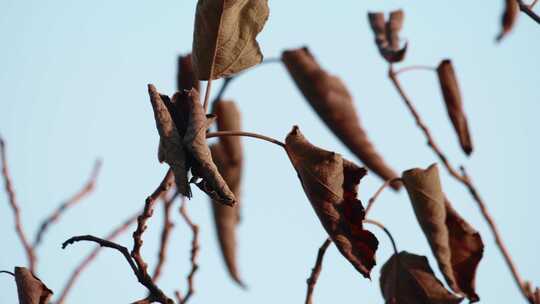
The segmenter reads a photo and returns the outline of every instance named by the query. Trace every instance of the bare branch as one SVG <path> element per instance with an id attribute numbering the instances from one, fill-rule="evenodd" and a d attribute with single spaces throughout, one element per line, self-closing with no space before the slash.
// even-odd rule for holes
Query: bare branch
<path id="1" fill-rule="evenodd" d="M 517 0 L 520 10 L 527 15 L 536 22 L 539 23 L 540 23 L 540 16 L 535 13 L 532 9 L 535 4 L 536 4 L 536 0 L 530 5 L 525 4 L 522 0 Z"/>
<path id="2" fill-rule="evenodd" d="M 190 256 L 191 268 L 190 272 L 187 277 L 188 290 L 184 298 L 179 291 L 176 291 L 175 294 L 179 303 L 180 304 L 185 304 L 191 297 L 195 293 L 194 282 L 194 278 L 195 274 L 198 269 L 197 259 L 199 250 L 200 249 L 199 244 L 198 237 L 199 233 L 199 229 L 198 225 L 194 224 L 190 218 L 185 207 L 186 201 L 184 197 L 180 207 L 180 213 L 188 225 L 191 229 L 193 233 L 193 237 L 191 245 L 191 252 Z"/>
<path id="3" fill-rule="evenodd" d="M 175 190 L 175 193 L 169 198 L 163 201 L 164 221 L 160 241 L 160 246 L 158 256 L 158 261 L 155 268 L 152 276 L 154 282 L 157 282 L 161 274 L 162 268 L 165 262 L 167 250 L 171 232 L 174 224 L 171 220 L 171 214 L 170 210 L 173 204 L 175 199 L 179 196 L 179 192 Z"/>
<path id="4" fill-rule="evenodd" d="M 13 211 L 14 216 L 15 228 L 17 234 L 25 250 L 28 261 L 28 267 L 31 272 L 34 272 L 37 258 L 33 249 L 28 241 L 23 228 L 21 219 L 19 206 L 16 199 L 16 195 L 14 190 L 9 172 L 6 153 L 5 144 L 4 140 L 0 136 L 0 155 L 2 166 L 2 173 L 5 185 L 5 189 L 8 195 L 8 200 L 11 207 Z"/>
<path id="5" fill-rule="evenodd" d="M 316 262 L 313 268 L 310 276 L 307 280 L 307 292 L 305 302 L 305 304 L 313 304 L 312 298 L 314 289 L 321 271 L 322 270 L 322 266 L 324 255 L 331 242 L 330 238 L 327 238 L 323 243 L 319 249 L 317 255 Z"/>
<path id="6" fill-rule="evenodd" d="M 365 210 L 365 214 L 367 215 L 373 206 L 375 202 L 378 197 L 383 191 L 386 188 L 393 183 L 395 183 L 401 181 L 401 179 L 399 178 L 393 178 L 395 179 L 387 180 L 385 181 L 370 199 L 369 198 L 368 204 Z"/>
<path id="7" fill-rule="evenodd" d="M 76 204 L 80 201 L 86 196 L 93 192 L 100 169 L 102 165 L 102 161 L 98 159 L 96 161 L 89 179 L 85 185 L 75 194 L 70 198 L 63 203 L 50 215 L 43 221 L 36 235 L 33 245 L 34 250 L 38 247 L 42 240 L 44 234 L 47 230 L 50 224 L 57 222 L 61 215 L 68 209 Z"/>

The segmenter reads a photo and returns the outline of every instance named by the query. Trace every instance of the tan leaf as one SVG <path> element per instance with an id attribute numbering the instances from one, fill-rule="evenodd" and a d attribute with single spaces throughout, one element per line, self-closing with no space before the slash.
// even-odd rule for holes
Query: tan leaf
<path id="1" fill-rule="evenodd" d="M 184 196 L 191 197 L 191 191 L 188 182 L 188 173 L 189 167 L 186 163 L 186 155 L 182 143 L 181 136 L 173 119 L 167 105 L 171 103 L 169 99 L 166 95 L 160 95 L 153 85 L 149 83 L 148 89 L 158 132 L 160 136 L 160 143 L 158 153 L 158 158 L 160 162 L 166 162 L 172 169 L 175 177 L 175 181 L 179 192 Z M 178 95 L 172 98 L 176 102 Z"/>
<path id="2" fill-rule="evenodd" d="M 442 91 L 448 114 L 458 137 L 463 151 L 469 156 L 473 150 L 473 145 L 469 130 L 468 125 L 463 106 L 462 99 L 455 72 L 451 60 L 446 59 L 441 62 L 438 67 L 437 70 L 440 86 Z"/>
<path id="3" fill-rule="evenodd" d="M 237 200 L 237 204 L 233 207 L 226 206 L 217 202 L 213 201 L 212 206 L 216 231 L 224 260 L 230 275 L 240 286 L 245 286 L 240 277 L 237 265 L 236 254 L 236 247 L 237 241 L 236 232 L 236 228 L 240 221 L 240 190 L 242 170 L 242 149 L 241 142 L 239 137 L 221 137 L 218 143 L 211 146 L 212 157 L 220 173 L 234 194 Z M 228 101 L 219 101 L 214 103 L 213 113 L 217 115 L 217 123 L 219 131 L 224 131 L 241 130 L 241 124 L 240 113 L 234 102 Z"/>
<path id="4" fill-rule="evenodd" d="M 195 25 L 193 43 L 193 60 L 194 70 L 199 80 L 215 79 L 229 76 L 262 62 L 263 56 L 255 38 L 262 29 L 269 15 L 269 9 L 267 0 L 198 0 L 195 18 Z"/>
<path id="5" fill-rule="evenodd" d="M 381 290 L 386 303 L 413 304 L 449 304 L 460 303 L 462 299 L 448 291 L 443 285 L 435 276 L 426 257 L 417 255 L 402 251 L 398 255 L 394 254 L 381 268 L 380 283 Z"/>
<path id="6" fill-rule="evenodd" d="M 181 92 L 184 90 L 191 90 L 191 88 L 195 88 L 199 92 L 200 83 L 195 77 L 193 70 L 192 61 L 192 56 L 193 55 L 189 54 L 179 56 L 178 61 L 177 85 L 177 89 Z"/>
<path id="7" fill-rule="evenodd" d="M 53 293 L 43 282 L 32 274 L 27 268 L 21 267 L 15 267 L 15 279 L 17 287 L 18 294 L 19 304 L 48 304 L 51 297 Z"/>
<path id="8" fill-rule="evenodd" d="M 394 63 L 402 61 L 405 56 L 407 48 L 407 43 L 401 49 L 400 44 L 399 33 L 402 28 L 404 18 L 404 14 L 402 10 L 398 10 L 390 13 L 389 19 L 386 23 L 385 20 L 384 13 L 380 12 L 372 13 L 368 13 L 368 17 L 370 24 L 375 36 L 375 41 L 381 55 L 390 63 Z"/>
<path id="9" fill-rule="evenodd" d="M 286 151 L 297 173 L 306 194 L 323 226 L 343 256 L 365 277 L 369 277 L 371 269 L 375 264 L 375 252 L 378 246 L 378 241 L 372 233 L 364 229 L 362 224 L 365 214 L 363 206 L 357 198 L 357 188 L 361 178 L 365 175 L 367 171 L 344 159 L 339 154 L 321 149 L 308 142 L 296 125 L 286 138 Z"/>
<path id="10" fill-rule="evenodd" d="M 341 79 L 328 73 L 321 68 L 307 48 L 302 48 L 283 52 L 282 59 L 289 73 L 304 96 L 319 116 L 340 140 L 370 169 L 385 180 L 396 178 L 397 174 L 388 166 L 380 155 L 375 149 L 361 125 L 355 109 L 352 97 Z M 400 187 L 398 183 L 391 185 L 396 189 Z"/>
<path id="11" fill-rule="evenodd" d="M 425 170 L 417 168 L 403 172 L 402 178 L 408 193 L 418 221 L 424 233 L 437 260 L 439 267 L 451 289 L 458 293 L 465 294 L 472 303 L 480 300 L 475 290 L 475 280 L 476 270 L 483 254 L 483 243 L 478 232 L 460 217 L 447 200 L 442 190 L 437 167 L 434 163 Z"/>
<path id="12" fill-rule="evenodd" d="M 213 199 L 223 204 L 231 206 L 235 204 L 236 200 L 234 195 L 221 175 L 213 161 L 211 153 L 206 140 L 206 132 L 215 119 L 215 115 L 205 115 L 205 112 L 199 100 L 199 93 L 193 88 L 188 94 L 189 111 L 188 126 L 183 140 L 184 146 L 193 158 L 192 173 L 194 182 L 199 178 L 203 180 L 195 184 Z"/>
<path id="13" fill-rule="evenodd" d="M 497 41 L 501 40 L 511 31 L 514 26 L 519 14 L 519 6 L 518 1 L 514 0 L 505 0 L 505 9 L 502 15 L 501 20 L 501 31 L 497 37 Z"/>

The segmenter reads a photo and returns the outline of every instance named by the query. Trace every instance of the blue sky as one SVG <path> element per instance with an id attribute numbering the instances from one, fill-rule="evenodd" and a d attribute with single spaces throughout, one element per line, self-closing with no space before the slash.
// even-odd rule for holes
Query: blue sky
<path id="1" fill-rule="evenodd" d="M 38 274 L 53 290 L 59 292 L 69 274 L 91 248 L 90 244 L 79 244 L 63 252 L 59 244 L 72 235 L 91 234 L 102 236 L 142 206 L 145 199 L 168 169 L 157 162 L 156 151 L 158 137 L 145 85 L 153 82 L 163 93 L 174 93 L 177 55 L 191 50 L 195 1 L 0 1 L 0 91 L 0 133 L 7 142 L 9 161 L 26 231 L 32 238 L 42 218 L 83 184 L 98 156 L 105 161 L 95 194 L 67 213 L 60 223 L 51 228 L 39 252 Z M 537 178 L 539 147 L 537 136 L 540 93 L 538 74 L 539 26 L 522 14 L 513 33 L 501 44 L 494 44 L 504 1 L 340 1 L 270 1 L 271 16 L 259 39 L 266 58 L 278 57 L 283 49 L 308 45 L 323 67 L 342 78 L 352 92 L 362 123 L 385 158 L 398 171 L 429 165 L 436 160 L 387 77 L 387 66 L 377 53 L 365 14 L 369 11 L 403 8 L 406 14 L 403 36 L 410 44 L 404 66 L 418 64 L 436 66 L 442 58 L 451 58 L 457 71 L 476 151 L 468 160 L 461 152 L 445 111 L 435 74 L 422 70 L 401 75 L 402 84 L 453 163 L 466 165 L 486 202 L 523 276 L 540 284 L 540 237 L 537 232 Z M 228 278 L 217 247 L 208 199 L 198 190 L 189 205 L 191 216 L 201 227 L 200 270 L 196 276 L 197 292 L 191 303 L 233 302 L 246 303 L 303 302 L 306 281 L 325 233 L 313 211 L 285 154 L 277 147 L 247 138 L 244 142 L 246 165 L 243 188 L 243 221 L 239 230 L 239 258 L 241 272 L 250 290 L 240 290 Z M 225 96 L 237 102 L 243 114 L 244 129 L 282 139 L 295 123 L 313 143 L 355 160 L 349 151 L 327 130 L 302 97 L 281 64 L 269 64 L 253 70 L 232 83 Z M 521 297 L 481 215 L 464 188 L 444 173 L 442 183 L 455 208 L 481 232 L 486 246 L 477 279 L 478 292 L 485 303 L 516 303 Z M 315 296 L 316 303 L 331 303 L 349 300 L 365 303 L 381 303 L 377 272 L 392 252 L 385 235 L 373 228 L 381 243 L 372 282 L 361 277 L 333 247 L 329 248 Z M 118 253 L 105 250 L 84 274 L 67 301 L 71 303 L 128 303 L 146 294 Z M 392 232 L 400 249 L 428 256 L 434 269 L 435 264 L 404 191 L 397 193 L 384 192 L 370 216 L 385 223 Z M 161 286 L 168 294 L 179 288 L 185 290 L 191 233 L 175 212 L 175 229 Z M 0 191 L 0 270 L 27 263 L 13 229 L 13 220 L 4 192 Z M 159 207 L 145 235 L 143 252 L 151 266 L 156 260 L 161 214 Z M 8 277 L 0 276 L 0 303 L 16 303 L 16 286 Z M 366 201 L 382 182 L 371 173 L 361 183 L 360 198 Z M 130 248 L 130 232 L 118 241 Z"/>

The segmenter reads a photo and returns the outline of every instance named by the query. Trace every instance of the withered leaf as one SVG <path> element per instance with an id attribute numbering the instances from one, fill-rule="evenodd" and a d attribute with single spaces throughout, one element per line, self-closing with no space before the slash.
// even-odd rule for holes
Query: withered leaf
<path id="1" fill-rule="evenodd" d="M 402 251 L 398 255 L 394 254 L 381 268 L 380 283 L 381 290 L 386 303 L 391 304 L 397 303 L 402 304 L 451 304 L 460 303 L 463 299 L 448 291 L 436 277 L 432 270 L 426 257 Z"/>
<path id="2" fill-rule="evenodd" d="M 193 70 L 192 61 L 192 56 L 193 55 L 189 54 L 179 56 L 178 61 L 177 85 L 177 89 L 181 92 L 185 90 L 191 90 L 191 88 L 195 88 L 198 92 L 200 86 L 199 81 L 195 77 Z"/>
<path id="3" fill-rule="evenodd" d="M 206 140 L 206 132 L 215 119 L 215 115 L 206 115 L 204 110 L 199 100 L 199 93 L 193 88 L 188 94 L 189 111 L 188 126 L 183 140 L 184 146 L 193 158 L 194 163 L 191 171 L 193 176 L 192 180 L 195 181 L 199 178 L 203 179 L 195 184 L 213 199 L 223 204 L 231 206 L 235 204 L 236 200 L 234 195 L 221 175 L 213 161 L 211 153 Z"/>
<path id="4" fill-rule="evenodd" d="M 240 190 L 243 160 L 241 141 L 239 137 L 221 137 L 218 143 L 210 146 L 212 157 L 220 173 L 234 194 L 237 200 L 237 204 L 233 207 L 226 206 L 217 202 L 213 201 L 212 206 L 216 232 L 223 257 L 230 276 L 241 286 L 245 286 L 240 277 L 237 265 L 236 254 L 236 247 L 237 241 L 236 232 L 236 228 L 240 221 Z M 241 130 L 241 120 L 240 113 L 234 102 L 221 100 L 213 104 L 213 113 L 217 115 L 217 123 L 219 131 L 224 131 Z"/>
<path id="5" fill-rule="evenodd" d="M 497 41 L 501 41 L 513 28 L 518 17 L 519 11 L 519 6 L 518 1 L 514 0 L 505 0 L 505 9 L 502 15 L 501 20 L 501 31 L 497 37 Z"/>
<path id="6" fill-rule="evenodd" d="M 297 173 L 306 194 L 323 226 L 340 252 L 364 277 L 370 277 L 370 272 L 375 264 L 375 255 L 378 245 L 378 241 L 372 233 L 364 229 L 362 223 L 365 216 L 365 212 L 361 202 L 357 198 L 357 190 L 360 180 L 368 171 L 343 158 L 339 154 L 321 149 L 308 142 L 296 125 L 286 138 L 285 148 L 293 166 Z"/>
<path id="7" fill-rule="evenodd" d="M 195 19 L 195 25 L 193 43 L 193 60 L 194 70 L 199 80 L 215 79 L 231 75 L 262 62 L 263 56 L 255 38 L 262 29 L 269 15 L 269 9 L 267 0 L 198 0 Z"/>
<path id="8" fill-rule="evenodd" d="M 188 180 L 188 173 L 189 167 L 187 163 L 187 157 L 182 144 L 182 134 L 180 134 L 176 124 L 168 108 L 173 108 L 173 105 L 166 106 L 171 103 L 169 99 L 166 95 L 160 95 L 153 85 L 149 83 L 148 89 L 158 132 L 160 136 L 160 143 L 158 153 L 158 158 L 160 162 L 167 162 L 173 171 L 177 188 L 180 193 L 185 196 L 191 197 L 191 192 Z M 179 95 L 173 96 L 174 104 L 179 103 L 177 100 Z M 185 133 L 185 125 L 184 130 Z"/>
<path id="9" fill-rule="evenodd" d="M 15 267 L 15 279 L 17 287 L 18 296 L 19 304 L 48 304 L 51 297 L 53 293 L 43 282 L 32 274 L 27 268 L 23 267 Z"/>
<path id="10" fill-rule="evenodd" d="M 400 49 L 400 44 L 399 33 L 402 28 L 404 18 L 404 14 L 402 10 L 398 10 L 390 13 L 389 20 L 385 21 L 384 13 L 380 12 L 372 13 L 368 13 L 368 17 L 370 24 L 375 36 L 375 41 L 378 48 L 379 52 L 387 62 L 394 63 L 402 61 L 405 56 L 407 48 L 407 43 Z"/>
<path id="11" fill-rule="evenodd" d="M 283 51 L 282 59 L 289 73 L 304 96 L 319 116 L 340 140 L 370 169 L 385 180 L 396 178 L 397 174 L 388 166 L 376 150 L 362 127 L 354 106 L 352 97 L 341 79 L 326 72 L 320 66 L 307 48 Z M 396 189 L 399 188 L 399 184 L 395 182 L 392 186 Z"/>
<path id="12" fill-rule="evenodd" d="M 477 302 L 479 298 L 475 290 L 475 280 L 476 270 L 483 255 L 483 243 L 479 233 L 475 230 L 453 209 L 443 193 L 437 166 L 433 164 L 425 170 L 417 168 L 403 172 L 402 179 L 407 190 L 418 221 L 424 233 L 437 260 L 439 267 L 451 289 L 456 292 L 466 295 L 471 302 Z"/>
<path id="13" fill-rule="evenodd" d="M 462 150 L 469 156 L 473 150 L 473 145 L 469 130 L 466 116 L 464 111 L 462 99 L 457 79 L 451 60 L 447 59 L 440 63 L 437 69 L 438 77 L 441 89 L 444 99 L 446 105 L 447 111 L 459 140 Z"/>

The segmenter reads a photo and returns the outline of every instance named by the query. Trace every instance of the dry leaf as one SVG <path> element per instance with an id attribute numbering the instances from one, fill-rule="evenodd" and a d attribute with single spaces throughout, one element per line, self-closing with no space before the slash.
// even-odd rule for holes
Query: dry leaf
<path id="1" fill-rule="evenodd" d="M 475 290 L 475 280 L 476 270 L 483 254 L 483 243 L 478 232 L 460 217 L 447 200 L 442 190 L 437 167 L 434 163 L 425 170 L 417 168 L 405 171 L 402 176 L 403 181 L 408 193 L 418 221 L 438 262 L 439 267 L 451 289 L 458 293 L 465 294 L 472 303 L 480 300 Z"/>
<path id="2" fill-rule="evenodd" d="M 370 272 L 375 263 L 375 252 L 378 246 L 378 241 L 372 233 L 364 229 L 362 224 L 365 214 L 363 206 L 357 198 L 357 188 L 361 178 L 366 174 L 366 170 L 357 166 L 336 153 L 321 149 L 308 142 L 297 127 L 295 126 L 286 138 L 286 151 L 300 179 L 304 190 L 323 226 L 343 256 L 365 277 L 370 277 Z"/>
<path id="3" fill-rule="evenodd" d="M 237 200 L 237 204 L 232 208 L 214 201 L 212 205 L 215 225 L 219 243 L 224 260 L 230 275 L 240 286 L 245 286 L 240 278 L 236 257 L 236 227 L 240 221 L 240 189 L 242 170 L 242 149 L 240 137 L 221 137 L 218 143 L 211 146 L 212 157 L 220 173 L 234 194 Z M 213 104 L 213 113 L 217 115 L 217 123 L 219 131 L 241 130 L 241 120 L 240 113 L 234 102 L 221 100 Z"/>
<path id="4" fill-rule="evenodd" d="M 192 58 L 191 54 L 187 54 L 179 57 L 178 62 L 177 86 L 178 91 L 191 90 L 191 88 L 195 88 L 198 92 L 199 90 L 200 84 L 198 80 L 196 80 L 193 70 L 192 62 Z"/>
<path id="5" fill-rule="evenodd" d="M 382 293 L 386 303 L 413 304 L 449 304 L 460 303 L 462 299 L 448 291 L 443 285 L 435 276 L 426 257 L 417 255 L 402 251 L 398 255 L 394 254 L 381 268 L 380 285 Z"/>
<path id="6" fill-rule="evenodd" d="M 256 37 L 263 27 L 269 15 L 269 9 L 267 0 L 198 0 L 195 19 L 195 26 L 193 42 L 193 60 L 194 70 L 199 80 L 215 79 L 229 76 L 255 65 L 261 62 L 263 58 Z"/>
<path id="7" fill-rule="evenodd" d="M 340 140 L 370 169 L 385 180 L 396 178 L 397 174 L 389 167 L 375 149 L 361 125 L 355 109 L 351 95 L 339 77 L 331 75 L 321 68 L 307 48 L 302 48 L 283 52 L 282 59 L 295 82 L 307 100 L 319 116 Z M 391 185 L 396 189 L 400 187 L 398 183 Z"/>
<path id="8" fill-rule="evenodd" d="M 206 139 L 206 132 L 215 119 L 215 115 L 205 115 L 205 112 L 199 100 L 199 93 L 193 88 L 188 94 L 189 111 L 188 126 L 183 140 L 184 146 L 193 158 L 193 163 L 191 172 L 193 176 L 192 180 L 196 182 L 199 178 L 203 179 L 195 184 L 213 199 L 223 204 L 231 206 L 234 205 L 236 200 L 234 195 L 221 175 L 213 161 Z"/>
<path id="9" fill-rule="evenodd" d="M 390 13 L 389 19 L 386 23 L 385 20 L 384 13 L 380 12 L 374 13 L 368 13 L 368 17 L 370 24 L 375 36 L 375 41 L 381 55 L 390 63 L 394 63 L 402 61 L 405 56 L 407 48 L 407 43 L 400 49 L 400 44 L 399 33 L 402 27 L 404 18 L 404 14 L 402 10 L 398 10 Z"/>
<path id="10" fill-rule="evenodd" d="M 459 139 L 463 151 L 469 156 L 473 150 L 473 145 L 469 130 L 468 125 L 463 106 L 462 99 L 455 72 L 451 60 L 446 59 L 441 62 L 438 67 L 437 70 L 440 86 L 442 91 L 448 114 Z"/>
<path id="11" fill-rule="evenodd" d="M 32 274 L 27 268 L 21 267 L 15 267 L 15 279 L 17 287 L 18 294 L 19 304 L 48 304 L 51 297 L 53 293 L 43 282 Z"/>
<path id="12" fill-rule="evenodd" d="M 497 37 L 497 41 L 501 41 L 513 28 L 517 19 L 519 12 L 519 3 L 515 0 L 505 0 L 505 10 L 502 16 L 501 21 L 501 32 Z"/>

